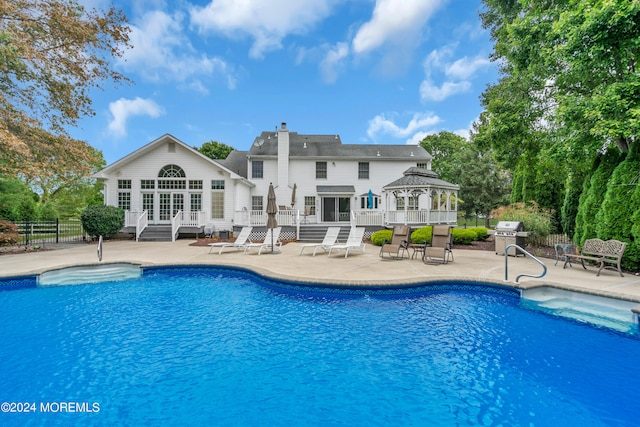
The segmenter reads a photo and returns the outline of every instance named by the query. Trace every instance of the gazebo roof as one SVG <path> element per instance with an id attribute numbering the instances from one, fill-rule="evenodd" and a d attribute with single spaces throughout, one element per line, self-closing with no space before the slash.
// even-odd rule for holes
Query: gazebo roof
<path id="1" fill-rule="evenodd" d="M 459 186 L 439 179 L 437 173 L 423 168 L 411 167 L 404 172 L 403 177 L 398 179 L 383 187 L 384 190 L 390 190 L 401 189 L 405 190 L 410 189 L 438 188 L 442 189 L 459 190 Z"/>

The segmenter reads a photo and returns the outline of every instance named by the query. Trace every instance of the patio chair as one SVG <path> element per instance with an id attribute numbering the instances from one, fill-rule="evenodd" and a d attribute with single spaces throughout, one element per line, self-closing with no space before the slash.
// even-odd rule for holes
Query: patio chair
<path id="1" fill-rule="evenodd" d="M 234 242 L 219 242 L 207 244 L 210 246 L 209 254 L 215 248 L 220 248 L 218 253 L 221 254 L 224 248 L 231 247 L 240 250 L 244 248 L 248 241 L 253 227 L 248 226 L 242 228 L 239 234 Z"/>
<path id="2" fill-rule="evenodd" d="M 454 259 L 452 251 L 452 241 L 451 226 L 445 225 L 433 226 L 432 241 L 430 246 L 425 246 L 425 248 L 422 259 L 424 263 L 445 264 L 449 262 L 453 262 Z"/>
<path id="3" fill-rule="evenodd" d="M 282 227 L 277 227 L 272 229 L 271 228 L 267 229 L 267 233 L 263 242 L 252 243 L 248 243 L 244 245 L 244 254 L 247 254 L 251 249 L 256 248 L 258 249 L 258 255 L 260 255 L 263 249 L 270 249 L 272 246 L 272 242 L 274 248 L 277 247 L 281 249 L 282 243 L 279 239 L 281 233 Z"/>
<path id="4" fill-rule="evenodd" d="M 408 252 L 410 228 L 409 226 L 394 226 L 390 242 L 384 241 L 380 250 L 380 257 L 385 259 L 385 253 L 389 259 L 402 259 L 406 254 L 408 257 Z"/>
<path id="5" fill-rule="evenodd" d="M 313 255 L 314 257 L 318 249 L 324 250 L 325 252 L 329 250 L 331 246 L 335 245 L 341 228 L 339 227 L 328 227 L 322 243 L 315 243 L 303 244 L 300 251 L 299 255 L 301 255 L 306 248 L 314 248 Z"/>
<path id="6" fill-rule="evenodd" d="M 215 230 L 215 228 L 214 224 L 210 223 L 208 223 L 204 228 L 204 232 L 205 238 L 212 238 Z"/>
<path id="7" fill-rule="evenodd" d="M 355 250 L 365 253 L 365 245 L 363 241 L 365 229 L 364 227 L 351 227 L 349 235 L 345 244 L 337 244 L 330 246 L 328 256 L 331 256 L 332 250 L 345 250 L 345 258 L 347 258 L 350 251 Z"/>

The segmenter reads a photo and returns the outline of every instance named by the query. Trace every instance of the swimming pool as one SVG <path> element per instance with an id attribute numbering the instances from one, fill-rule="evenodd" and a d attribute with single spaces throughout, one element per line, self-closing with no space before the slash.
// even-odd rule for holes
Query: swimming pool
<path id="1" fill-rule="evenodd" d="M 507 288 L 446 283 L 422 288 L 375 290 L 329 288 L 310 291 L 294 283 L 282 284 L 242 270 L 223 268 L 147 268 L 138 280 L 63 287 L 29 288 L 30 277 L 7 284 L 16 290 L 0 292 L 0 343 L 0 402 L 36 403 L 35 413 L 0 412 L 1 425 L 88 425 L 500 425 L 636 425 L 640 412 L 634 392 L 640 384 L 637 366 L 640 342 L 636 335 L 595 328 L 523 308 L 516 292 Z"/>

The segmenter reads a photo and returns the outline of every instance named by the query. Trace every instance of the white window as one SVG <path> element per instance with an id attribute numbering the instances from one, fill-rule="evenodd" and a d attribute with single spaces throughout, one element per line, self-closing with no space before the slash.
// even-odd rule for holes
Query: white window
<path id="1" fill-rule="evenodd" d="M 225 184 L 224 180 L 211 180 L 211 219 L 224 219 L 224 194 Z"/>
<path id="2" fill-rule="evenodd" d="M 262 211 L 263 209 L 263 197 L 261 196 L 252 196 L 252 208 L 250 208 L 254 211 Z"/>

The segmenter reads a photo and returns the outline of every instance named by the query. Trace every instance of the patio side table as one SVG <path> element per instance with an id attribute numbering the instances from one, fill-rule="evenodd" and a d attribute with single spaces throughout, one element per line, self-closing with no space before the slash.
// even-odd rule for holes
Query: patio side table
<path id="1" fill-rule="evenodd" d="M 413 243 L 409 244 L 408 249 L 412 249 L 413 251 L 411 255 L 411 259 L 414 259 L 416 253 L 424 254 L 426 245 L 424 244 L 416 244 Z"/>

